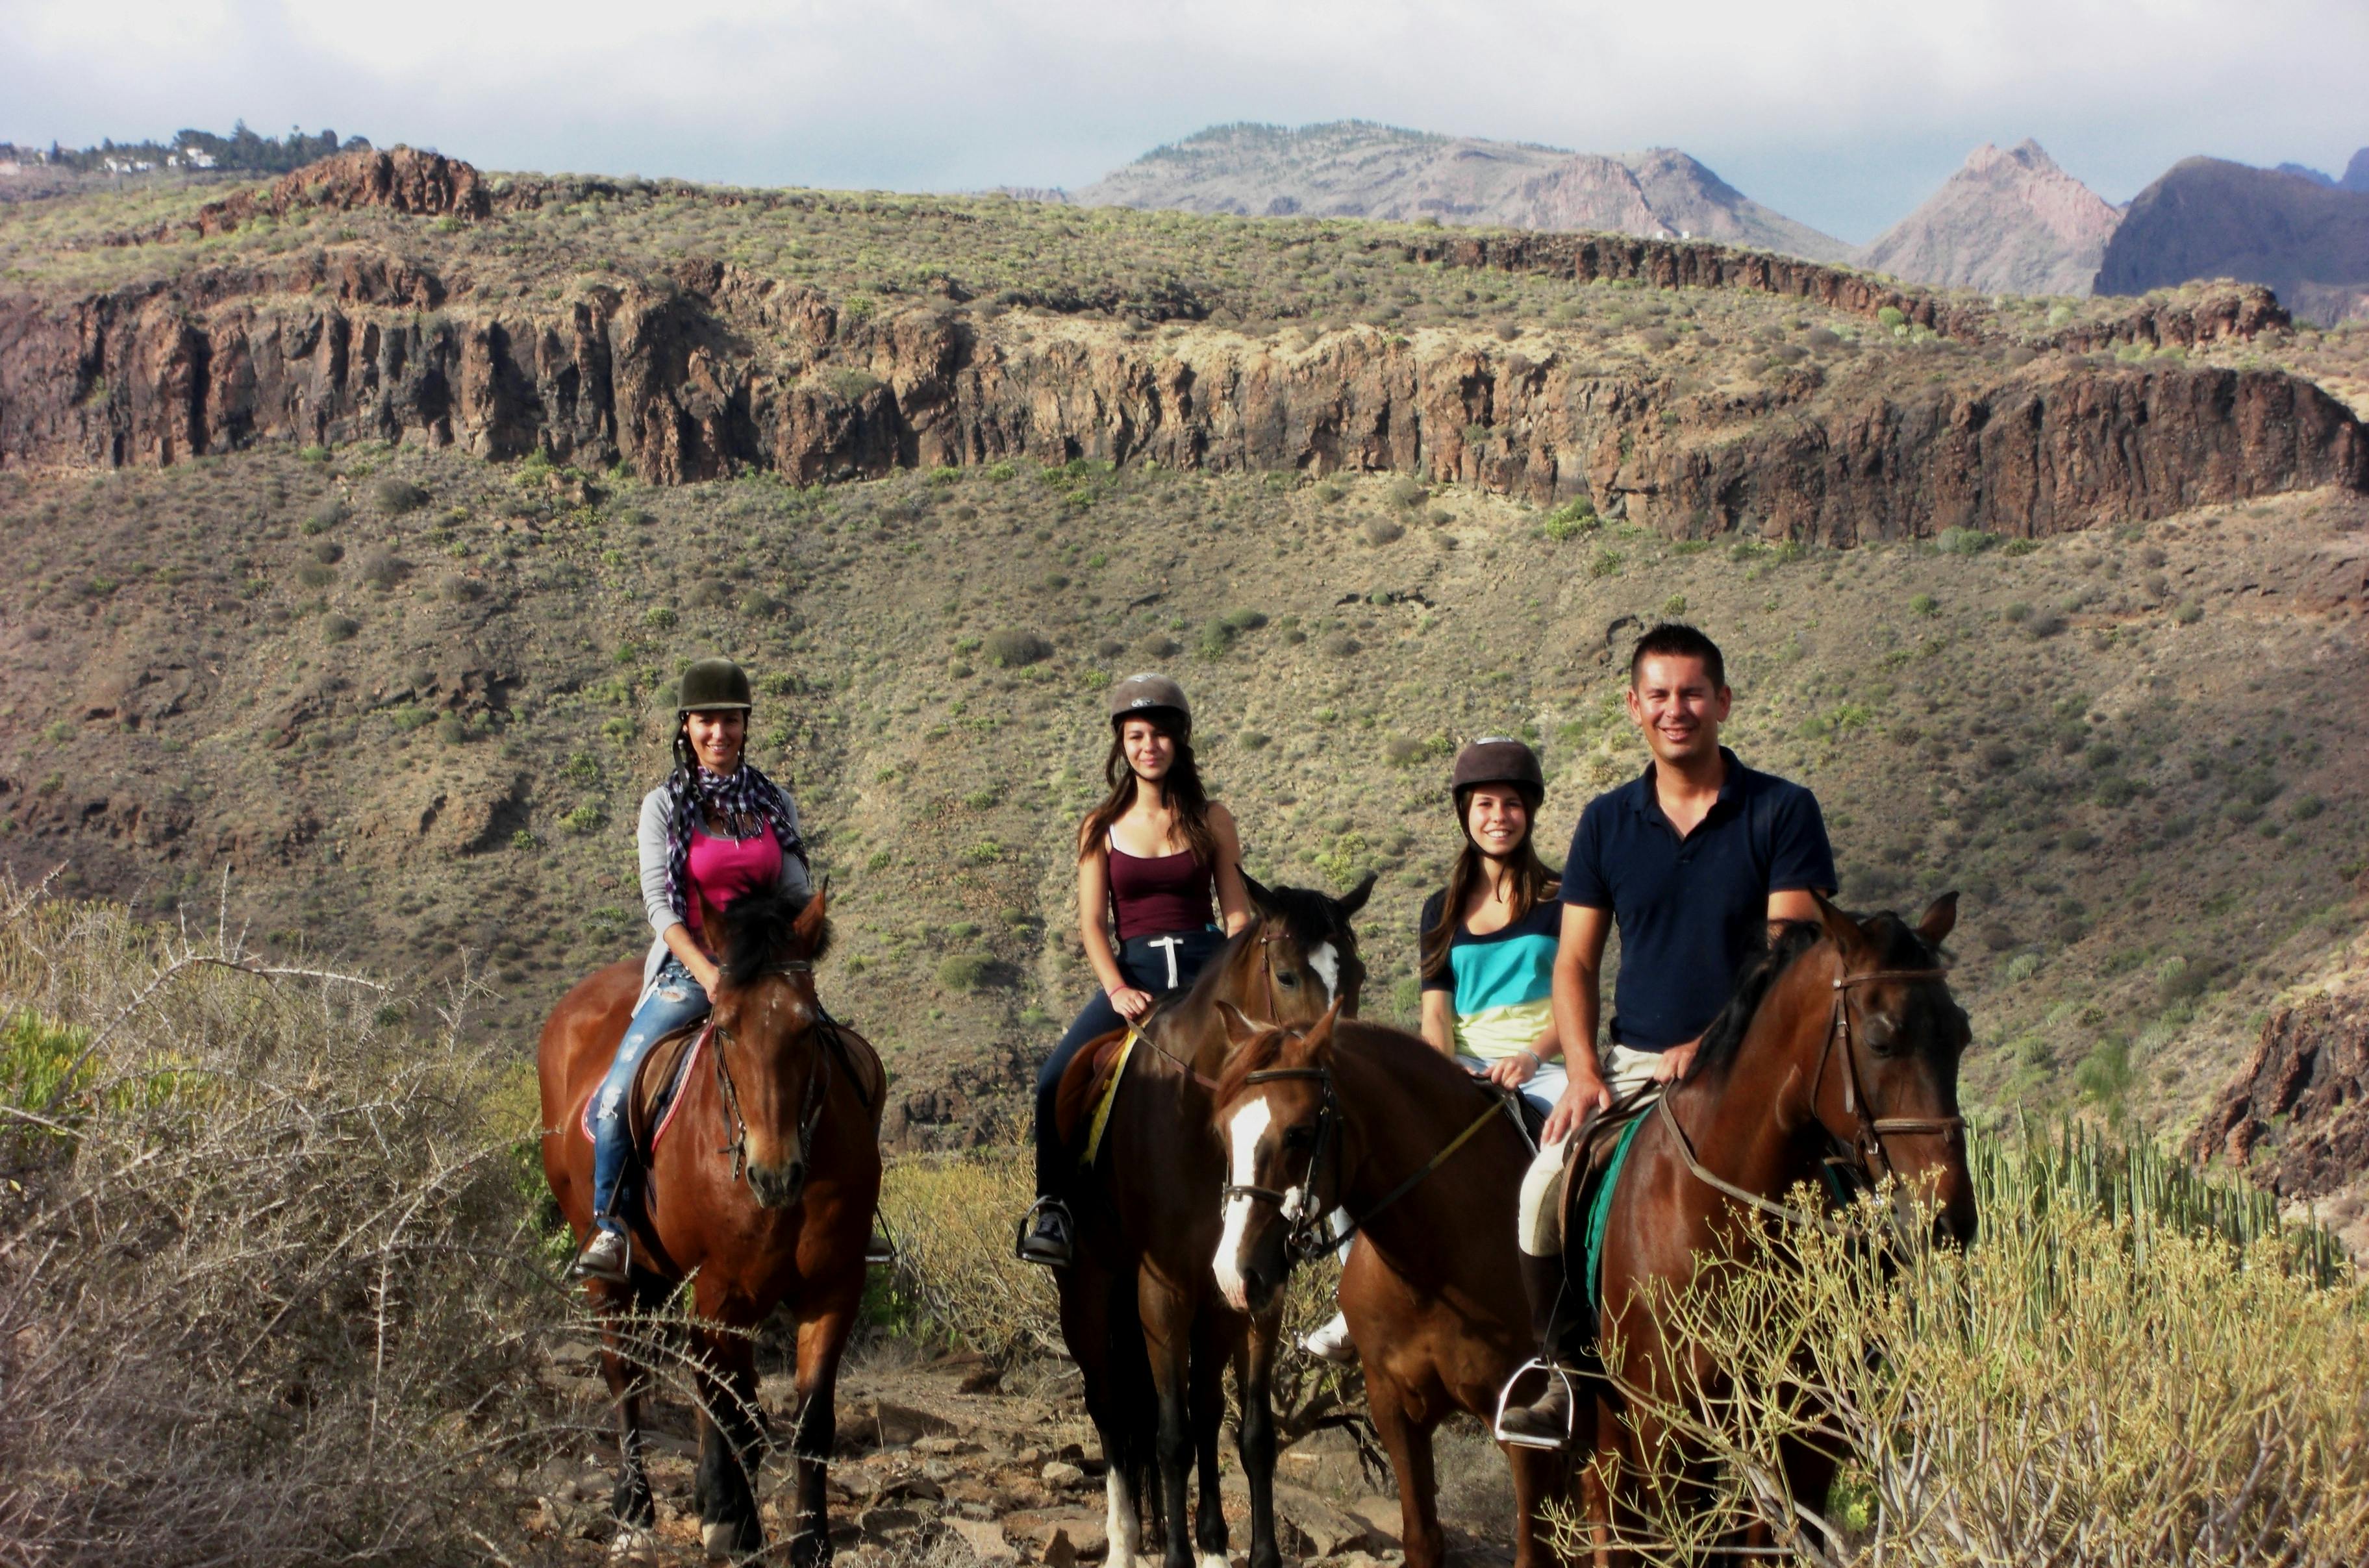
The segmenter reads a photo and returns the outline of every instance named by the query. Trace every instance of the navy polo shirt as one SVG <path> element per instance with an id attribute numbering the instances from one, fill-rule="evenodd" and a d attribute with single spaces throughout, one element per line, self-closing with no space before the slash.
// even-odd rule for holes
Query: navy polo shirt
<path id="1" fill-rule="evenodd" d="M 1830 894 L 1837 886 L 1832 853 L 1815 797 L 1802 785 L 1745 767 L 1723 747 L 1726 772 L 1716 804 L 1683 841 L 1657 804 L 1654 768 L 1589 802 L 1575 830 L 1561 884 L 1563 902 L 1612 911 L 1622 941 L 1611 1039 L 1634 1049 L 1659 1050 L 1698 1037 L 1724 1004 L 1743 961 L 1766 944 L 1767 900 L 1773 892 L 1814 887 Z"/>

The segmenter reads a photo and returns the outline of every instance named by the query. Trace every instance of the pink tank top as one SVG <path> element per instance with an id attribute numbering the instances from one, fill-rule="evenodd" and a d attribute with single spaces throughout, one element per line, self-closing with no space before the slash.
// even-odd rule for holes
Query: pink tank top
<path id="1" fill-rule="evenodd" d="M 1120 849 L 1113 840 L 1107 842 L 1108 876 L 1118 938 L 1122 943 L 1138 937 L 1203 930 L 1210 923 L 1213 897 L 1213 873 L 1189 851 L 1162 856 L 1138 857 Z"/>
<path id="2" fill-rule="evenodd" d="M 694 828 L 689 844 L 687 870 L 686 923 L 694 933 L 700 933 L 702 902 L 720 912 L 743 895 L 776 885 L 783 873 L 783 853 L 770 822 L 761 820 L 759 835 L 743 840 L 712 837 L 703 829 Z"/>

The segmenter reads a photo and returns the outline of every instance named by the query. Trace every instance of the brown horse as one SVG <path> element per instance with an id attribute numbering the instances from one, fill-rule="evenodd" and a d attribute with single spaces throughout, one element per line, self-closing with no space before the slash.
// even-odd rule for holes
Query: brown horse
<path id="1" fill-rule="evenodd" d="M 1396 1029 L 1327 1017 L 1304 1035 L 1230 1019 L 1236 1042 L 1216 1099 L 1214 1124 L 1229 1146 L 1232 1173 L 1219 1271 L 1240 1277 L 1253 1312 L 1280 1295 L 1294 1262 L 1324 1248 L 1318 1217 L 1345 1209 L 1360 1236 L 1342 1279 L 1339 1299 L 1360 1352 L 1370 1411 L 1395 1472 L 1408 1568 L 1438 1568 L 1445 1555 L 1433 1464 L 1433 1432 L 1455 1408 L 1488 1421 L 1504 1384 L 1532 1353 L 1529 1318 L 1516 1263 L 1515 1209 L 1532 1149 L 1498 1094 L 1419 1037 Z M 1564 1461 L 1535 1448 L 1505 1448 L 1515 1490 L 1516 1568 L 1534 1568 L 1551 1558 L 1539 1528 L 1538 1505 L 1562 1489 Z"/>
<path id="2" fill-rule="evenodd" d="M 693 1346 L 703 1434 L 695 1492 L 709 1554 L 741 1557 L 764 1546 L 752 1485 L 763 1434 L 755 1401 L 753 1332 L 779 1303 L 788 1303 L 796 1319 L 795 1528 L 790 1560 L 809 1566 L 830 1557 L 824 1471 L 835 1439 L 835 1379 L 865 1284 L 865 1252 L 882 1173 L 876 1127 L 884 1082 L 870 1045 L 827 1019 L 816 996 L 812 967 L 829 944 L 825 899 L 820 892 L 802 902 L 787 893 L 744 898 L 724 919 L 727 951 L 704 1039 L 670 1115 L 678 1129 L 660 1142 L 641 1183 L 647 1196 L 633 1219 L 633 1283 L 587 1282 L 605 1316 L 603 1369 L 621 1413 L 621 1463 L 613 1501 L 623 1546 L 643 1547 L 655 1513 L 643 1461 L 642 1377 L 624 1350 L 613 1317 L 628 1305 L 655 1306 L 683 1278 L 695 1278 Z M 562 999 L 543 1029 L 539 1059 L 546 1180 L 580 1242 L 591 1221 L 591 1145 L 583 1129 L 584 1112 L 622 1037 L 642 980 L 637 962 L 598 970 Z"/>
<path id="3" fill-rule="evenodd" d="M 1956 895 L 1935 901 L 1914 928 L 1889 912 L 1860 921 L 1819 898 L 1819 920 L 1791 924 L 1745 969 L 1726 1007 L 1706 1033 L 1692 1067 L 1639 1127 L 1610 1198 L 1599 1266 L 1603 1334 L 1612 1382 L 1591 1401 L 1597 1476 L 1612 1479 L 1590 1491 L 1600 1541 L 1614 1525 L 1633 1529 L 1636 1480 L 1671 1436 L 1640 1406 L 1717 1386 L 1718 1369 L 1700 1349 L 1663 1338 L 1654 1303 L 1700 1285 L 1698 1259 L 1738 1260 L 1771 1243 L 1757 1217 L 1814 1221 L 1785 1202 L 1797 1185 L 1817 1182 L 1830 1157 L 1869 1188 L 1894 1177 L 1931 1207 L 1933 1239 L 1969 1243 L 1978 1222 L 1957 1095 L 1957 1074 L 1969 1027 L 1948 988 L 1939 946 L 1955 923 Z M 1803 1443 L 1784 1455 L 1790 1494 L 1814 1507 L 1825 1497 L 1837 1465 L 1833 1454 Z M 1585 1217 L 1566 1214 L 1565 1257 L 1575 1264 Z M 1646 1392 L 1644 1402 L 1622 1399 L 1619 1388 Z"/>
<path id="4" fill-rule="evenodd" d="M 1191 1568 L 1196 1544 L 1208 1568 L 1222 1568 L 1228 1545 L 1217 1471 L 1225 1365 L 1234 1363 L 1242 1415 L 1237 1442 L 1252 1501 L 1251 1568 L 1280 1564 L 1272 1507 L 1276 1442 L 1270 1392 L 1280 1312 L 1244 1315 L 1219 1299 L 1210 1266 L 1219 1243 L 1218 1194 L 1227 1173 L 1222 1150 L 1210 1130 L 1211 1091 L 1230 1046 L 1219 1002 L 1286 1024 L 1308 1024 L 1336 1005 L 1354 1010 L 1366 975 L 1349 922 L 1371 892 L 1371 876 L 1339 900 L 1308 889 L 1265 887 L 1245 876 L 1255 917 L 1211 958 L 1194 985 L 1144 1021 L 1115 1093 L 1094 1172 L 1082 1183 L 1074 1265 L 1058 1273 L 1064 1340 L 1084 1376 L 1086 1400 L 1107 1459 L 1109 1568 L 1135 1568 L 1147 1511 L 1163 1519 L 1165 1568 Z M 1086 1099 L 1098 1050 L 1089 1046 L 1061 1089 L 1069 1126 Z M 1197 1462 L 1200 1497 L 1191 1542 L 1184 1528 L 1189 1479 Z M 1149 1509 L 1148 1480 L 1155 1468 L 1162 1484 L 1158 1506 Z"/>

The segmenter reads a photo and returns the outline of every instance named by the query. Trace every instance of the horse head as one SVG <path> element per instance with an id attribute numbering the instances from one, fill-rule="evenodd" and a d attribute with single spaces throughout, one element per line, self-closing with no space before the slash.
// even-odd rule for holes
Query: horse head
<path id="1" fill-rule="evenodd" d="M 807 1141 L 828 1084 L 819 1026 L 823 1016 L 814 985 L 813 967 L 830 942 L 825 895 L 818 889 L 805 898 L 785 891 L 748 896 L 732 906 L 725 920 L 727 955 L 713 1002 L 714 1040 L 728 1130 L 744 1160 L 750 1188 L 761 1207 L 777 1209 L 795 1205 L 803 1194 L 808 1169 Z"/>
<path id="2" fill-rule="evenodd" d="M 1221 1292 L 1234 1309 L 1262 1315 L 1276 1303 L 1298 1255 L 1322 1245 L 1322 1221 L 1339 1203 L 1347 1153 L 1331 1076 L 1333 1028 L 1343 1008 L 1337 1001 L 1304 1031 L 1253 1021 L 1230 1004 L 1220 1004 L 1232 1047 L 1215 1097 L 1215 1127 L 1227 1152 L 1229 1175 L 1221 1197 L 1223 1228 L 1213 1265 Z"/>
<path id="3" fill-rule="evenodd" d="M 1376 878 L 1370 874 L 1338 899 L 1316 889 L 1264 886 L 1244 873 L 1242 878 L 1256 912 L 1232 967 L 1230 990 L 1237 1005 L 1280 1024 L 1306 1026 L 1335 1006 L 1354 1017 L 1367 974 L 1350 921 L 1368 901 Z"/>
<path id="4" fill-rule="evenodd" d="M 1890 911 L 1861 921 L 1818 897 L 1819 923 L 1836 956 L 1829 989 L 1833 1007 L 1819 1070 L 1811 1077 L 1811 1113 L 1840 1147 L 1856 1151 L 1871 1178 L 1895 1177 L 1915 1199 L 1931 1207 L 1934 1235 L 1967 1244 L 1974 1238 L 1977 1216 L 1958 1093 L 1958 1067 L 1971 1036 L 1967 1017 L 1950 992 L 1940 946 L 1955 924 L 1958 897 L 1953 891 L 1933 901 L 1914 928 Z"/>

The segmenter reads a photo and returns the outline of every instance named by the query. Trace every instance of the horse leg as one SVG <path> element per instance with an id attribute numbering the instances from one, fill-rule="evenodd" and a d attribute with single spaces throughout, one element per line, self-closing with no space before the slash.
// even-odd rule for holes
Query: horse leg
<path id="1" fill-rule="evenodd" d="M 1245 1340 L 1239 1380 L 1242 1407 L 1237 1446 L 1249 1494 L 1252 1539 L 1248 1568 L 1281 1568 L 1274 1509 L 1274 1482 L 1277 1448 L 1271 1379 L 1281 1331 L 1279 1315 L 1252 1320 Z"/>
<path id="2" fill-rule="evenodd" d="M 704 1324 L 693 1334 L 702 1442 L 693 1494 L 702 1517 L 704 1546 L 711 1559 L 742 1558 L 762 1550 L 763 1539 L 752 1482 L 763 1436 L 756 1414 L 753 1339 L 734 1319 L 744 1314 L 726 1315 L 722 1289 L 709 1290 L 709 1276 L 703 1275 L 695 1293 L 696 1310 Z"/>
<path id="3" fill-rule="evenodd" d="M 1155 1448 L 1162 1501 L 1164 1568 L 1194 1568 L 1186 1525 L 1193 1445 L 1188 1418 L 1188 1388 L 1192 1334 L 1191 1306 L 1145 1271 L 1140 1274 L 1141 1320 L 1157 1401 L 1158 1423 Z"/>
<path id="4" fill-rule="evenodd" d="M 1125 1276 L 1113 1276 L 1082 1253 L 1070 1270 L 1056 1273 L 1063 1338 L 1081 1371 L 1084 1401 L 1104 1452 L 1108 1515 L 1106 1568 L 1133 1568 L 1142 1542 L 1143 1452 L 1124 1402 L 1115 1394 L 1141 1359 L 1141 1333 L 1131 1298 L 1122 1301 Z M 1122 1334 L 1134 1340 L 1132 1349 L 1121 1341 Z"/>
<path id="5" fill-rule="evenodd" d="M 647 1381 L 647 1369 L 639 1359 L 627 1355 L 614 1320 L 632 1302 L 631 1288 L 593 1280 L 590 1288 L 596 1310 L 602 1319 L 601 1362 L 603 1376 L 619 1416 L 619 1466 L 612 1500 L 612 1516 L 619 1525 L 612 1550 L 622 1555 L 646 1555 L 654 1549 L 655 1507 L 646 1467 L 644 1405 Z"/>
<path id="6" fill-rule="evenodd" d="M 1568 1456 L 1509 1445 L 1505 1448 L 1515 1494 L 1515 1568 L 1542 1568 L 1560 1558 L 1548 1537 L 1550 1528 L 1539 1516 L 1543 1504 L 1564 1490 L 1570 1471 Z"/>
<path id="7" fill-rule="evenodd" d="M 1213 1308 L 1197 1314 L 1192 1336 L 1187 1403 L 1198 1482 L 1198 1494 L 1194 1530 L 1200 1568 L 1228 1568 L 1228 1529 L 1224 1516 L 1219 1468 L 1219 1450 L 1224 1410 L 1224 1375 L 1228 1361 L 1223 1342 L 1223 1320 Z"/>
<path id="8" fill-rule="evenodd" d="M 1441 1568 L 1445 1556 L 1444 1534 L 1438 1519 L 1432 1437 L 1433 1417 L 1414 1391 L 1382 1368 L 1379 1357 L 1367 1357 L 1365 1365 L 1370 1414 L 1391 1464 L 1402 1505 L 1402 1542 L 1407 1568 Z"/>
<path id="9" fill-rule="evenodd" d="M 795 1484 L 794 1533 L 789 1546 L 792 1568 L 819 1568 L 831 1555 L 826 1485 L 828 1465 L 835 1446 L 836 1379 L 857 1308 L 857 1300 L 841 1302 L 798 1324 L 795 1386 L 799 1403 L 793 1444 Z"/>

